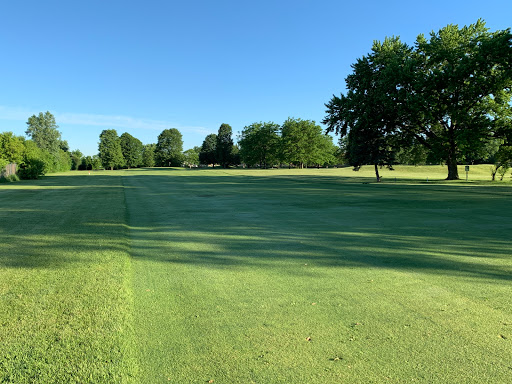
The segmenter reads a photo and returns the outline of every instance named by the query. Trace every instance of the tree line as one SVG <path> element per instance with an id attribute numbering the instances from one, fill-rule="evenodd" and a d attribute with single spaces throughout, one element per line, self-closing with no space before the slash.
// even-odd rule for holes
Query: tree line
<path id="1" fill-rule="evenodd" d="M 193 166 L 205 165 L 214 167 L 218 165 L 225 168 L 235 165 L 266 168 L 284 164 L 296 167 L 333 165 L 339 162 L 339 147 L 333 144 L 331 137 L 324 134 L 322 128 L 313 121 L 289 118 L 281 126 L 272 122 L 254 123 L 244 128 L 238 136 L 238 142 L 234 144 L 232 127 L 224 122 L 219 128 L 217 134 L 210 134 L 206 136 L 201 146 L 183 151 L 182 135 L 178 129 L 172 128 L 162 131 L 158 137 L 157 143 L 144 145 L 136 138 L 126 132 L 119 136 L 115 130 L 104 130 L 100 135 L 98 158 L 105 169 L 112 169 L 156 166 L 160 167 Z"/>
<path id="2" fill-rule="evenodd" d="M 25 134 L 30 138 L 28 139 L 22 136 L 17 136 L 10 132 L 4 132 L 0 133 L 0 171 L 2 171 L 7 164 L 12 163 L 17 164 L 18 168 L 17 174 L 8 176 L 10 180 L 15 180 L 19 178 L 32 179 L 45 175 L 47 173 L 65 171 L 72 169 L 77 169 L 82 157 L 81 151 L 71 151 L 66 140 L 62 140 L 55 118 L 50 112 L 41 113 L 29 117 Z"/>
<path id="3" fill-rule="evenodd" d="M 0 171 L 8 162 L 19 164 L 19 176 L 26 178 L 38 177 L 46 173 L 74 169 L 111 169 L 161 166 L 240 165 L 265 168 L 286 165 L 291 167 L 324 166 L 346 162 L 356 170 L 365 165 L 373 165 L 379 182 L 379 167 L 391 167 L 395 164 L 446 164 L 449 180 L 459 179 L 457 164 L 493 163 L 491 174 L 493 181 L 498 173 L 502 178 L 512 164 L 512 35 L 509 29 L 490 32 L 481 19 L 473 25 L 461 27 L 450 25 L 430 34 L 429 39 L 420 34 L 412 47 L 396 37 L 374 42 L 370 52 L 355 62 L 345 81 L 347 91 L 326 102 L 325 133 L 314 121 L 290 118 L 280 125 L 273 122 L 257 122 L 244 127 L 234 143 L 230 124 L 222 124 L 216 134 L 207 135 L 201 146 L 183 151 L 182 135 L 176 128 L 162 130 L 155 144 L 145 144 L 128 133 L 118 135 L 115 129 L 105 130 L 100 134 L 98 155 L 84 157 L 79 150 L 71 151 L 66 141 L 62 139 L 53 115 L 49 112 L 31 116 L 27 122 L 26 139 L 7 132 L 0 134 Z M 330 131 L 340 136 L 338 145 L 333 144 Z"/>
<path id="4" fill-rule="evenodd" d="M 491 33 L 483 21 L 479 20 L 474 24 L 461 28 L 452 24 L 430 34 L 429 38 L 419 34 L 413 47 L 409 46 L 396 37 L 386 38 L 383 42 L 375 41 L 370 53 L 357 60 L 352 66 L 353 71 L 346 79 L 346 93 L 333 97 L 326 105 L 326 116 L 322 123 L 327 124 L 327 131 L 337 133 L 342 137 L 347 161 L 356 169 L 366 164 L 374 165 L 377 179 L 380 179 L 378 169 L 383 166 L 391 167 L 400 160 L 400 156 L 446 163 L 448 173 L 447 180 L 459 179 L 457 164 L 470 164 L 479 159 L 491 160 L 494 164 L 492 178 L 498 172 L 508 169 L 512 161 L 512 36 L 509 29 Z"/>

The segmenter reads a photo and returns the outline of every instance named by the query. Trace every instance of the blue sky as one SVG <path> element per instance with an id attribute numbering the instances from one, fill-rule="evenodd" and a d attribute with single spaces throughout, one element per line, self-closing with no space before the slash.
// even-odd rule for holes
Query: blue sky
<path id="1" fill-rule="evenodd" d="M 235 134 L 253 122 L 270 121 L 282 123 L 288 116 L 321 121 L 325 112 L 324 104 L 334 95 L 344 91 L 344 80 L 356 59 L 369 52 L 373 40 L 382 40 L 387 36 L 398 36 L 411 45 L 418 34 L 440 29 L 448 24 L 468 25 L 482 17 L 491 30 L 511 28 L 512 2 L 508 1 L 353 1 L 296 0 L 292 1 L 126 1 L 18 1 L 3 1 L 0 7 L 0 43 L 2 55 L 0 62 L 0 130 L 24 135 L 28 116 L 48 110 L 54 114 L 63 138 L 69 142 L 71 149 L 79 149 L 86 155 L 96 154 L 99 136 L 103 129 L 116 129 L 119 135 L 126 131 L 146 143 L 156 142 L 158 134 L 165 128 L 178 128 L 183 135 L 185 149 L 200 145 L 207 134 L 216 132 L 222 123 L 230 123 Z"/>

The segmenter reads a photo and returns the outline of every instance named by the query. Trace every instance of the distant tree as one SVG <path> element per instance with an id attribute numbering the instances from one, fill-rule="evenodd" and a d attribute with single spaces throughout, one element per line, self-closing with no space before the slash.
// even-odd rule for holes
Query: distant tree
<path id="1" fill-rule="evenodd" d="M 80 150 L 75 150 L 71 152 L 70 151 L 71 165 L 71 170 L 78 170 L 82 162 L 83 155 Z"/>
<path id="2" fill-rule="evenodd" d="M 208 165 L 212 164 L 214 167 L 217 162 L 216 155 L 217 137 L 216 133 L 207 135 L 202 144 L 200 153 L 199 154 L 199 160 L 200 164 Z"/>
<path id="3" fill-rule="evenodd" d="M 141 141 L 128 133 L 123 133 L 120 137 L 120 141 L 121 149 L 125 161 L 125 165 L 129 168 L 139 167 L 142 163 L 142 159 L 143 145 Z"/>
<path id="4" fill-rule="evenodd" d="M 232 151 L 233 147 L 232 130 L 231 125 L 223 123 L 220 127 L 217 135 L 216 150 L 216 160 L 223 168 L 227 168 L 232 162 Z"/>
<path id="5" fill-rule="evenodd" d="M 238 142 L 240 149 L 240 157 L 243 162 L 249 166 L 253 166 L 257 164 L 262 168 L 266 168 L 280 161 L 279 156 L 280 140 L 279 133 L 280 126 L 272 122 L 259 123 L 254 123 L 244 128 L 239 137 Z"/>
<path id="6" fill-rule="evenodd" d="M 189 166 L 187 167 L 198 166 L 199 164 L 199 154 L 201 150 L 201 147 L 196 146 L 192 148 L 185 151 L 184 151 L 183 155 L 184 159 L 184 165 Z"/>
<path id="7" fill-rule="evenodd" d="M 103 166 L 107 169 L 108 167 L 111 170 L 122 167 L 125 163 L 121 148 L 120 139 L 117 134 L 116 130 L 112 129 L 110 130 L 103 130 L 100 135 L 99 152 L 99 157 Z"/>
<path id="8" fill-rule="evenodd" d="M 90 156 L 84 156 L 86 157 L 82 157 L 80 167 L 79 165 L 79 170 L 92 170 L 92 157 Z"/>
<path id="9" fill-rule="evenodd" d="M 236 144 L 235 143 L 232 147 L 231 156 L 231 164 L 236 165 L 237 165 L 241 164 L 241 159 L 239 146 Z"/>
<path id="10" fill-rule="evenodd" d="M 27 126 L 26 135 L 30 137 L 38 147 L 49 152 L 51 155 L 57 155 L 61 145 L 61 134 L 58 130 L 58 125 L 56 124 L 55 117 L 48 111 L 43 114 L 41 111 L 38 116 L 32 115 L 27 122 Z"/>
<path id="11" fill-rule="evenodd" d="M 281 129 L 281 157 L 284 162 L 297 165 L 301 168 L 308 165 L 315 165 L 333 160 L 334 150 L 331 139 L 329 146 L 327 140 L 320 127 L 314 121 L 290 118 L 283 123 Z"/>
<path id="12" fill-rule="evenodd" d="M 182 154 L 183 150 L 183 145 L 182 134 L 174 128 L 164 130 L 158 137 L 158 140 L 155 151 L 156 159 L 157 166 L 181 166 L 183 158 Z"/>
<path id="13" fill-rule="evenodd" d="M 98 170 L 102 168 L 102 163 L 100 158 L 99 155 L 93 155 L 91 159 L 91 169 L 96 170 Z"/>
<path id="14" fill-rule="evenodd" d="M 155 156 L 156 144 L 147 144 L 143 146 L 142 159 L 142 165 L 145 167 L 154 167 L 155 165 Z"/>

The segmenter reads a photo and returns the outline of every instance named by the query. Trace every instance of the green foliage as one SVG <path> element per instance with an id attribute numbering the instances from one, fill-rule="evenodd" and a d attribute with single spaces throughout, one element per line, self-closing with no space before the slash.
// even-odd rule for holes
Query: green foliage
<path id="1" fill-rule="evenodd" d="M 71 152 L 70 151 L 71 163 L 71 170 L 77 170 L 79 169 L 82 162 L 83 155 L 80 150 L 75 150 Z"/>
<path id="2" fill-rule="evenodd" d="M 233 163 L 233 157 L 232 152 L 233 148 L 232 129 L 230 125 L 223 123 L 219 128 L 216 140 L 216 160 L 222 167 L 226 168 Z"/>
<path id="3" fill-rule="evenodd" d="M 457 159 L 470 160 L 482 152 L 490 139 L 502 137 L 510 127 L 511 106 L 509 89 L 512 84 L 512 36 L 509 30 L 489 32 L 482 20 L 468 27 L 459 28 L 455 25 L 449 25 L 436 33 L 432 32 L 428 40 L 422 35 L 418 36 L 415 46 L 409 47 L 395 38 L 375 43 L 370 54 L 357 61 L 352 74 L 347 77 L 347 95 L 335 96 L 327 105 L 327 115 L 324 121 L 328 126 L 328 130 L 349 136 L 349 153 L 354 150 L 359 163 L 391 163 L 393 148 L 399 148 L 412 138 L 428 148 L 430 157 L 435 157 L 446 162 L 448 169 L 448 179 L 458 179 Z"/>
<path id="4" fill-rule="evenodd" d="M 142 161 L 143 145 L 141 141 L 128 133 L 123 133 L 120 137 L 120 142 L 121 148 L 125 162 L 125 165 L 130 168 L 138 167 L 142 165 Z"/>
<path id="5" fill-rule="evenodd" d="M 41 111 L 38 116 L 32 115 L 27 122 L 27 129 L 25 133 L 35 142 L 37 146 L 55 156 L 56 156 L 61 148 L 61 134 L 58 130 L 58 125 L 56 124 L 55 117 L 48 111 L 43 114 Z"/>
<path id="6" fill-rule="evenodd" d="M 200 164 L 208 165 L 211 164 L 214 166 L 217 162 L 216 156 L 217 138 L 217 134 L 208 134 L 205 138 L 202 144 L 200 153 L 199 154 L 199 160 Z"/>
<path id="7" fill-rule="evenodd" d="M 183 157 L 184 165 L 190 167 L 199 165 L 199 154 L 201 150 L 201 147 L 196 146 L 192 148 L 185 151 L 184 150 Z"/>
<path id="8" fill-rule="evenodd" d="M 24 138 L 20 136 L 16 136 L 11 132 L 4 132 L 0 134 L 0 162 L 2 158 L 6 163 L 13 163 L 20 164 L 23 160 L 23 156 L 25 149 Z"/>
<path id="9" fill-rule="evenodd" d="M 47 165 L 44 160 L 37 158 L 26 158 L 19 168 L 18 173 L 19 177 L 23 179 L 37 179 L 43 176 L 47 173 Z"/>
<path id="10" fill-rule="evenodd" d="M 38 147 L 36 143 L 30 139 L 25 142 L 25 149 L 22 161 L 18 168 L 18 175 L 23 179 L 37 179 L 49 172 L 51 164 L 54 158 L 46 151 Z"/>
<path id="11" fill-rule="evenodd" d="M 103 130 L 100 135 L 99 152 L 99 157 L 103 166 L 107 169 L 108 168 L 113 169 L 122 167 L 126 164 L 122 152 L 120 139 L 117 134 L 116 130 L 112 129 L 110 130 Z"/>
<path id="12" fill-rule="evenodd" d="M 175 128 L 163 130 L 158 137 L 158 139 L 155 150 L 156 166 L 181 166 L 183 161 L 183 145 L 182 134 Z"/>
<path id="13" fill-rule="evenodd" d="M 309 165 L 321 165 L 334 162 L 334 156 L 335 148 L 330 137 L 323 135 L 322 128 L 313 121 L 292 118 L 288 118 L 283 124 L 281 128 L 281 158 L 284 162 L 294 164 L 302 168 Z"/>
<path id="14" fill-rule="evenodd" d="M 259 165 L 262 168 L 266 168 L 275 164 L 279 163 L 280 138 L 279 134 L 280 126 L 272 122 L 263 123 L 254 123 L 244 128 L 240 135 L 238 142 L 240 149 L 240 156 L 242 161 L 249 166 Z"/>
<path id="15" fill-rule="evenodd" d="M 491 177 L 494 182 L 496 174 L 500 175 L 500 180 L 503 180 L 504 176 L 507 172 L 512 166 L 512 146 L 502 145 L 499 149 L 495 156 L 495 161 L 491 168 Z"/>
<path id="16" fill-rule="evenodd" d="M 143 146 L 142 159 L 142 166 L 147 167 L 154 167 L 156 163 L 155 158 L 155 156 L 156 144 L 147 144 Z"/>

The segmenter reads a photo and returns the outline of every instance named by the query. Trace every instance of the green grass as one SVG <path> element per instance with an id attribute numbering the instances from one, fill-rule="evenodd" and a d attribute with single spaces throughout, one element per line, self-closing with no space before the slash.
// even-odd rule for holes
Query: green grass
<path id="1" fill-rule="evenodd" d="M 394 171 L 382 170 L 383 183 L 374 183 L 371 166 L 354 173 L 351 169 L 289 170 L 200 170 L 150 169 L 92 173 L 68 173 L 32 182 L 22 182 L 0 186 L 0 221 L 0 383 L 117 382 L 152 383 L 356 383 L 507 383 L 512 381 L 512 306 L 511 287 L 512 264 L 510 248 L 512 187 L 510 181 L 489 183 L 489 166 L 471 166 L 469 181 L 445 182 L 446 167 L 399 167 Z"/>
<path id="2" fill-rule="evenodd" d="M 119 177 L 50 176 L 38 181 L 26 181 L 0 186 L 0 383 L 101 383 L 128 382 L 136 373 L 136 361 L 133 347 L 131 269 L 125 220 L 124 190 Z"/>

